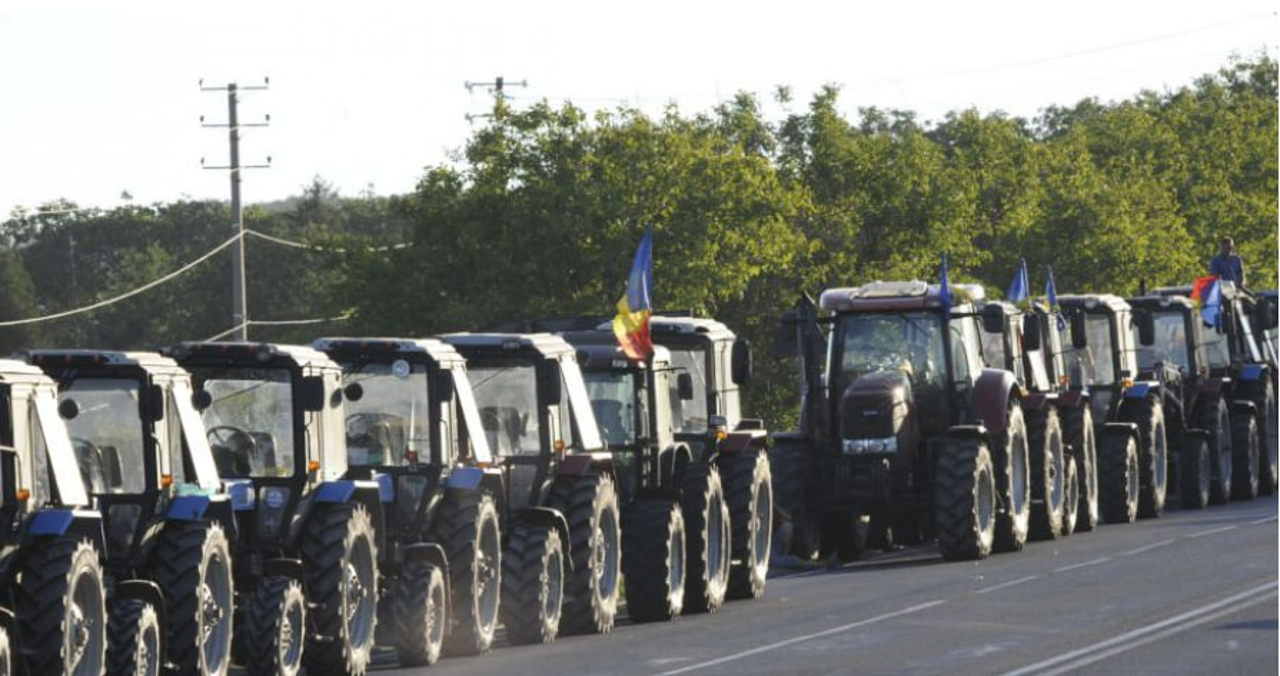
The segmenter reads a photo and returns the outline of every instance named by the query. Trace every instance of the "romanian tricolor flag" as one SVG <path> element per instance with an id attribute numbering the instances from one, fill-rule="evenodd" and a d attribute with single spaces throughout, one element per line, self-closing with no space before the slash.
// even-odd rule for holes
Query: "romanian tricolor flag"
<path id="1" fill-rule="evenodd" d="M 1191 299 L 1197 308 L 1199 308 L 1203 319 L 1210 326 L 1218 326 L 1221 320 L 1221 289 L 1218 276 L 1206 276 L 1198 279 L 1194 282 L 1191 293 Z"/>
<path id="2" fill-rule="evenodd" d="M 639 245 L 628 277 L 626 293 L 617 303 L 618 312 L 611 325 L 625 355 L 634 360 L 644 360 L 654 351 L 650 335 L 650 317 L 652 313 L 651 292 L 652 250 L 652 228 L 649 227 Z"/>

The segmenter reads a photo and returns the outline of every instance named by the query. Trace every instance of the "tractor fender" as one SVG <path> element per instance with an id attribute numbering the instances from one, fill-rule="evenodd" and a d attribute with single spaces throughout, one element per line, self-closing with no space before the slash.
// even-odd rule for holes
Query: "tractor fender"
<path id="1" fill-rule="evenodd" d="M 984 443 L 989 443 L 989 429 L 982 425 L 956 425 L 947 429 L 945 436 L 951 438 L 975 440 Z"/>
<path id="2" fill-rule="evenodd" d="M 1241 367 L 1238 376 L 1241 381 L 1257 381 L 1263 379 L 1267 371 L 1267 366 L 1264 364 L 1247 364 Z"/>
<path id="3" fill-rule="evenodd" d="M 1199 429 L 1189 429 L 1184 432 L 1184 436 L 1188 439 L 1197 440 L 1197 441 L 1202 440 L 1206 443 L 1210 443 L 1210 436 L 1207 430 Z"/>
<path id="4" fill-rule="evenodd" d="M 1202 394 L 1219 396 L 1223 390 L 1225 385 L 1230 382 L 1230 378 L 1203 378 L 1198 385 L 1198 391 Z"/>
<path id="5" fill-rule="evenodd" d="M 1124 422 L 1105 422 L 1102 427 L 1103 434 L 1113 436 L 1125 435 L 1133 437 L 1136 443 L 1141 447 L 1139 429 L 1136 423 Z"/>
<path id="6" fill-rule="evenodd" d="M 141 579 L 131 579 L 116 582 L 114 586 L 114 595 L 116 599 L 127 600 L 137 600 L 151 605 L 156 614 L 159 628 L 159 653 L 162 664 L 167 656 L 168 621 L 166 601 L 159 585 L 152 581 Z"/>
<path id="7" fill-rule="evenodd" d="M 571 542 L 567 520 L 559 510 L 547 507 L 527 507 L 516 510 L 513 516 L 514 523 L 527 523 L 546 528 L 554 528 L 559 534 L 565 547 L 565 554 L 562 558 L 565 563 L 566 573 L 573 573 L 573 558 L 568 555 Z"/>
<path id="8" fill-rule="evenodd" d="M 1160 390 L 1160 384 L 1156 381 L 1137 381 L 1123 391 L 1123 398 L 1129 400 L 1139 400 L 1144 399 L 1150 394 L 1159 394 Z"/>
<path id="9" fill-rule="evenodd" d="M 228 495 L 218 495 L 210 496 L 209 504 L 206 513 L 206 519 L 219 524 L 222 528 L 228 540 L 229 546 L 234 547 L 238 537 L 238 526 L 234 514 L 233 502 Z"/>
<path id="10" fill-rule="evenodd" d="M 208 495 L 187 495 L 173 498 L 169 503 L 165 513 L 165 519 L 169 521 L 194 522 L 203 521 L 211 501 Z"/>
<path id="11" fill-rule="evenodd" d="M 562 462 L 558 471 L 558 476 L 582 476 L 597 472 L 603 472 L 612 476 L 614 472 L 611 453 L 606 452 L 601 453 L 583 453 L 566 456 Z"/>
<path id="12" fill-rule="evenodd" d="M 1019 387 L 1012 373 L 1006 371 L 988 368 L 983 370 L 974 387 L 971 397 L 971 409 L 987 430 L 1003 430 L 1007 427 L 1009 405 L 1010 401 L 1018 398 Z"/>
<path id="13" fill-rule="evenodd" d="M 302 584 L 305 590 L 306 583 L 305 570 L 301 561 L 294 558 L 273 558 L 263 561 L 262 568 L 262 577 L 280 576 L 295 580 Z"/>
<path id="14" fill-rule="evenodd" d="M 1038 392 L 1030 392 L 1023 395 L 1021 399 L 1021 404 L 1024 410 L 1029 411 L 1040 411 L 1046 408 L 1046 406 L 1056 403 L 1057 399 L 1056 395 L 1050 393 Z"/>
<path id="15" fill-rule="evenodd" d="M 85 537 L 91 540 L 100 554 L 105 558 L 106 554 L 105 538 L 101 514 L 93 510 L 71 509 L 45 509 L 36 512 L 28 519 L 24 535 L 24 543 L 34 538 L 47 537 L 61 537 L 68 534 Z"/>
<path id="16" fill-rule="evenodd" d="M 424 562 L 435 566 L 440 569 L 444 581 L 445 593 L 445 608 L 450 607 L 450 574 L 447 557 L 442 546 L 436 543 L 417 543 L 400 548 L 401 564 L 412 562 Z"/>
<path id="17" fill-rule="evenodd" d="M 1080 389 L 1071 389 L 1059 393 L 1058 398 L 1058 404 L 1060 408 L 1074 408 L 1083 405 L 1087 405 L 1089 400 L 1089 396 L 1086 390 Z"/>
<path id="18" fill-rule="evenodd" d="M 1256 418 L 1258 414 L 1256 403 L 1250 400 L 1235 400 L 1230 403 L 1229 415 L 1233 418 L 1239 415 L 1250 415 Z"/>
<path id="19" fill-rule="evenodd" d="M 719 441 L 717 450 L 722 453 L 735 454 L 754 447 L 759 448 L 766 446 L 767 434 L 763 429 L 748 429 L 729 432 L 724 439 Z"/>
<path id="20" fill-rule="evenodd" d="M 384 524 L 384 511 L 381 504 L 379 484 L 375 481 L 357 480 L 339 480 L 322 483 L 314 493 L 313 504 L 336 504 L 354 502 L 362 505 L 369 511 L 374 527 L 377 544 L 381 552 L 384 548 L 386 532 Z"/>
<path id="21" fill-rule="evenodd" d="M 484 479 L 485 474 L 483 469 L 478 467 L 463 467 L 451 470 L 444 483 L 445 487 L 451 489 L 467 491 L 474 491 L 480 486 Z"/>

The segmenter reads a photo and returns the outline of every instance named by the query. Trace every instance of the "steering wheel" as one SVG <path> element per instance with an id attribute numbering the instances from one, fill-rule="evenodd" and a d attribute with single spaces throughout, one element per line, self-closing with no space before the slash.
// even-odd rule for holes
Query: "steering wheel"
<path id="1" fill-rule="evenodd" d="M 257 443 L 253 436 L 244 430 L 233 426 L 225 425 L 220 425 L 207 429 L 206 433 L 212 447 L 224 449 L 230 454 L 233 460 L 234 466 L 229 469 L 239 476 L 249 476 L 252 472 L 250 458 L 254 456 L 256 452 Z M 221 465 L 218 470 L 223 471 Z"/>

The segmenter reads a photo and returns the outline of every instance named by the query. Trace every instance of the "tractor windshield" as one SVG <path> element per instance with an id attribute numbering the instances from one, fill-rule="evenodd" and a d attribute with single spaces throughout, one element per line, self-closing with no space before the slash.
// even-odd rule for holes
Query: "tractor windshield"
<path id="1" fill-rule="evenodd" d="M 344 373 L 344 387 L 358 383 L 363 391 L 358 398 L 348 397 L 346 405 L 346 431 L 348 464 L 352 466 L 400 466 L 406 463 L 406 453 L 415 454 L 407 457 L 430 458 L 430 419 L 428 405 L 428 383 L 425 365 L 399 360 L 391 363 L 370 363 L 351 368 Z"/>
<path id="2" fill-rule="evenodd" d="M 1109 315 L 1098 313 L 1085 314 L 1085 331 L 1087 344 L 1084 348 L 1067 347 L 1064 351 L 1068 370 L 1072 382 L 1087 385 L 1109 386 L 1117 381 L 1114 366 L 1114 343 L 1112 339 L 1111 326 L 1112 320 Z"/>
<path id="3" fill-rule="evenodd" d="M 984 364 L 989 368 L 1002 369 L 1008 368 L 1009 359 L 1005 349 L 1004 334 L 982 331 L 980 334 L 982 346 Z"/>
<path id="4" fill-rule="evenodd" d="M 469 364 L 468 373 L 484 430 L 490 449 L 498 456 L 537 455 L 541 452 L 537 390 L 537 374 L 535 366 L 531 362 L 505 365 L 489 364 Z"/>
<path id="5" fill-rule="evenodd" d="M 691 376 L 694 395 L 692 399 L 682 401 L 678 396 L 672 399 L 673 417 L 677 433 L 701 434 L 708 430 L 708 398 L 711 385 L 708 380 L 707 369 L 707 356 L 704 350 L 689 348 L 684 349 L 669 347 L 671 367 L 677 371 L 687 373 Z"/>
<path id="6" fill-rule="evenodd" d="M 1203 347 L 1205 351 L 1207 365 L 1211 368 L 1225 368 L 1231 365 L 1230 351 L 1226 329 L 1221 330 L 1200 320 L 1204 326 L 1203 330 L 1200 332 L 1204 340 Z"/>
<path id="7" fill-rule="evenodd" d="M 850 313 L 841 316 L 837 330 L 840 339 L 833 344 L 836 353 L 832 355 L 832 363 L 839 367 L 839 373 L 832 383 L 843 390 L 860 377 L 877 371 L 898 370 L 907 375 L 915 387 L 944 387 L 946 382 L 942 319 L 940 315 L 925 312 L 895 313 Z"/>
<path id="8" fill-rule="evenodd" d="M 292 373 L 284 368 L 245 368 L 233 367 L 210 373 L 197 373 L 199 387 L 209 395 L 211 402 L 201 413 L 219 473 L 223 478 L 288 477 L 295 472 L 295 451 Z"/>
<path id="9" fill-rule="evenodd" d="M 1186 318 L 1184 314 L 1175 310 L 1152 312 L 1154 327 L 1154 340 L 1151 346 L 1141 346 L 1136 327 L 1134 329 L 1134 340 L 1139 345 L 1137 353 L 1139 368 L 1145 370 L 1153 368 L 1157 362 L 1175 366 L 1181 371 L 1186 372 L 1190 367 L 1188 342 L 1186 338 Z"/>
<path id="10" fill-rule="evenodd" d="M 628 446 L 636 443 L 637 432 L 636 395 L 636 374 L 629 371 L 610 371 L 590 371 L 583 373 L 586 387 L 593 411 L 601 432 L 609 446 L 615 448 Z"/>
<path id="11" fill-rule="evenodd" d="M 144 492 L 145 475 L 143 427 L 140 415 L 139 402 L 140 382 L 134 379 L 98 378 L 81 378 L 75 380 L 61 392 L 59 409 L 63 414 L 85 485 L 95 494 L 138 494 Z"/>

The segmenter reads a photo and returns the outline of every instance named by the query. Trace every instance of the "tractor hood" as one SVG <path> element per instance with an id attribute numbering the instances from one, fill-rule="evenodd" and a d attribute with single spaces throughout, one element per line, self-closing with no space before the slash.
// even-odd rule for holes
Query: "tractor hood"
<path id="1" fill-rule="evenodd" d="M 850 384 L 844 392 L 840 403 L 841 437 L 845 440 L 885 439 L 898 435 L 910 416 L 912 396 L 910 380 L 901 371 L 875 371 L 860 377 Z"/>

